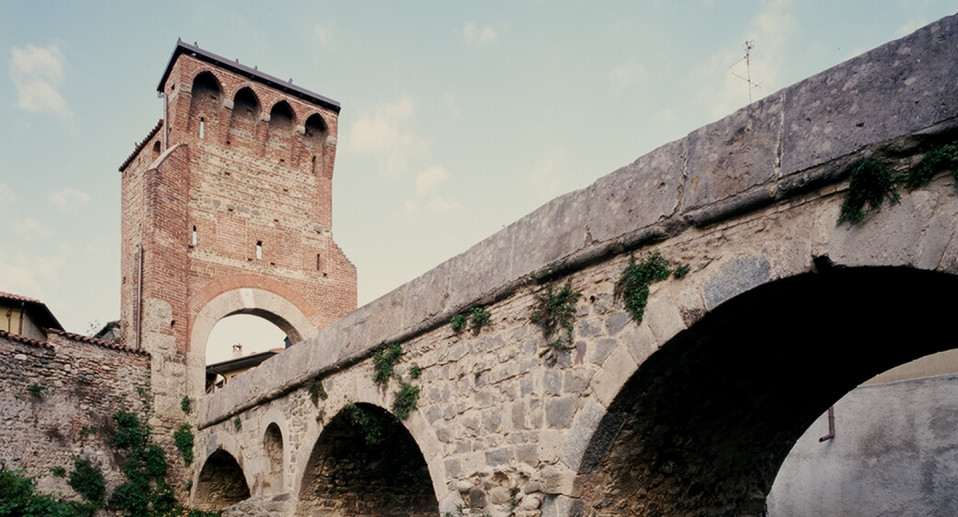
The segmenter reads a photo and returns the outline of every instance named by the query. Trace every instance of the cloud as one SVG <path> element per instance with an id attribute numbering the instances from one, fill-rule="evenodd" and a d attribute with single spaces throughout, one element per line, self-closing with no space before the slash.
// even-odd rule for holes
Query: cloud
<path id="1" fill-rule="evenodd" d="M 0 182 L 0 233 L 6 233 L 15 235 L 26 238 L 50 236 L 51 232 L 37 220 L 29 217 L 24 218 L 18 217 L 19 213 L 15 210 L 16 197 L 14 192 L 4 184 Z"/>
<path id="2" fill-rule="evenodd" d="M 452 212 L 460 209 L 461 205 L 456 201 L 452 200 L 448 200 L 442 197 L 437 196 L 431 198 L 423 203 L 412 199 L 408 199 L 404 202 L 404 206 L 407 213 L 412 214 L 426 213 L 431 214 Z"/>
<path id="3" fill-rule="evenodd" d="M 614 66 L 609 73 L 609 77 L 615 90 L 621 90 L 640 81 L 646 75 L 647 71 L 643 65 L 636 63 L 625 63 Z"/>
<path id="4" fill-rule="evenodd" d="M 315 26 L 313 30 L 313 35 L 319 43 L 320 48 L 327 50 L 335 48 L 333 36 L 334 31 L 331 24 L 327 23 L 328 24 Z"/>
<path id="5" fill-rule="evenodd" d="M 89 204 L 90 197 L 87 193 L 68 188 L 50 193 L 49 198 L 56 208 L 63 212 L 71 212 L 75 213 L 79 211 L 78 209 Z"/>
<path id="6" fill-rule="evenodd" d="M 441 166 L 433 166 L 422 171 L 417 174 L 416 181 L 417 192 L 424 193 L 430 192 L 435 190 L 439 184 L 448 179 L 449 175 L 447 171 Z"/>
<path id="7" fill-rule="evenodd" d="M 71 113 L 64 98 L 57 89 L 62 80 L 65 61 L 63 54 L 55 44 L 42 48 L 27 44 L 25 48 L 12 47 L 9 67 L 9 72 L 16 90 L 18 108 L 28 111 L 58 116 L 62 118 L 69 117 Z"/>
<path id="8" fill-rule="evenodd" d="M 772 0 L 762 3 L 763 9 L 752 18 L 738 45 L 722 49 L 712 56 L 709 61 L 694 72 L 694 80 L 703 85 L 698 96 L 709 108 L 711 116 L 715 118 L 727 115 L 749 102 L 749 85 L 744 78 L 750 78 L 752 82 L 751 97 L 753 102 L 782 87 L 779 83 L 782 73 L 782 68 L 786 63 L 784 57 L 789 38 L 795 33 L 796 25 L 791 10 L 790 0 Z M 752 43 L 748 68 L 744 58 L 746 40 Z"/>
<path id="9" fill-rule="evenodd" d="M 464 41 L 468 47 L 487 47 L 495 45 L 498 41 L 499 33 L 497 29 L 490 25 L 480 27 L 474 22 L 470 21 L 465 24 L 463 31 L 463 35 Z"/>
<path id="10" fill-rule="evenodd" d="M 378 104 L 372 110 L 362 114 L 352 127 L 350 133 L 349 149 L 358 153 L 371 155 L 381 160 L 388 175 L 396 176 L 405 169 L 407 160 L 410 156 L 427 151 L 427 147 L 424 141 L 412 132 L 410 128 L 414 112 L 413 103 L 409 97 L 404 96 L 394 102 Z"/>

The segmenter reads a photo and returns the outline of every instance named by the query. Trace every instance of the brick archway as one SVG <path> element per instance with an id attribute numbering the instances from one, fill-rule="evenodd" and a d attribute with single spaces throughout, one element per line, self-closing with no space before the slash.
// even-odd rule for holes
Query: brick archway
<path id="1" fill-rule="evenodd" d="M 257 277 L 253 280 L 246 277 L 253 275 L 240 275 L 241 278 L 231 277 L 212 282 L 191 298 L 190 306 L 193 317 L 190 323 L 189 336 L 188 389 L 193 396 L 199 396 L 204 392 L 206 347 L 210 334 L 217 323 L 226 317 L 237 314 L 249 314 L 259 316 L 274 324 L 288 336 L 294 344 L 314 336 L 317 331 L 316 323 L 309 318 L 316 315 L 316 311 L 300 296 L 274 281 Z M 258 284 L 262 287 L 247 287 Z"/>

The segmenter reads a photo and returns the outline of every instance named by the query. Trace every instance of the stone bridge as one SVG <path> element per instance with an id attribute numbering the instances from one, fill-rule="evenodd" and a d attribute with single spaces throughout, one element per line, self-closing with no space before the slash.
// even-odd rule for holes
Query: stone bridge
<path id="1" fill-rule="evenodd" d="M 949 17 L 799 83 L 658 149 L 583 189 L 556 199 L 433 270 L 352 313 L 197 403 L 196 462 L 191 498 L 198 507 L 229 508 L 230 515 L 763 515 L 769 489 L 788 451 L 813 420 L 853 387 L 879 372 L 930 353 L 955 347 L 950 298 L 958 289 L 958 200 L 953 174 L 958 117 L 958 17 Z M 925 170 L 939 173 L 911 191 L 899 185 L 900 201 L 886 201 L 857 224 L 839 222 L 843 201 L 863 194 L 849 179 L 853 170 L 864 180 Z M 683 273 L 651 284 L 642 320 L 634 319 L 615 292 L 624 270 L 657 255 Z M 529 319 L 541 302 L 567 285 L 576 292 L 571 350 L 549 349 L 541 328 Z M 394 343 L 403 350 L 386 387 L 375 380 L 385 373 L 373 354 Z M 450 320 L 481 306 L 492 316 L 486 326 L 454 332 Z M 406 419 L 393 418 L 400 389 L 419 398 Z"/>

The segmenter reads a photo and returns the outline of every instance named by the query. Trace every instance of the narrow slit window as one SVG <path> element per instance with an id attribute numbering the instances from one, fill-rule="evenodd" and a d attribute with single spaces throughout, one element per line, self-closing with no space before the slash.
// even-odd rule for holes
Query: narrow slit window
<path id="1" fill-rule="evenodd" d="M 199 128 L 199 138 L 204 140 L 205 136 L 205 120 L 202 116 L 200 119 Z"/>
<path id="2" fill-rule="evenodd" d="M 197 228 L 195 225 L 192 227 L 191 240 L 191 246 L 196 246 L 198 242 L 197 232 Z"/>
<path id="3" fill-rule="evenodd" d="M 255 251 L 255 256 L 257 260 L 262 260 L 262 241 L 257 241 Z"/>
<path id="4" fill-rule="evenodd" d="M 322 265 L 321 254 L 317 254 L 316 257 L 316 270 L 322 272 Z"/>
<path id="5" fill-rule="evenodd" d="M 312 163 L 311 168 L 312 168 L 311 172 L 314 176 L 316 173 L 316 155 L 312 156 Z"/>

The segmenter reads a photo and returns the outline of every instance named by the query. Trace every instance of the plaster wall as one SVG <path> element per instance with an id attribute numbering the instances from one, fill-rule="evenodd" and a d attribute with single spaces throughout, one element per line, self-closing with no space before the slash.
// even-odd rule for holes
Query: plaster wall
<path id="1" fill-rule="evenodd" d="M 958 375 L 951 374 L 864 386 L 852 391 L 835 404 L 835 437 L 820 443 L 819 438 L 828 433 L 827 417 L 823 414 L 797 442 L 782 466 L 768 498 L 769 517 L 794 517 L 832 515 L 855 517 L 894 515 L 905 517 L 958 515 L 958 497 L 953 488 L 958 475 Z"/>

